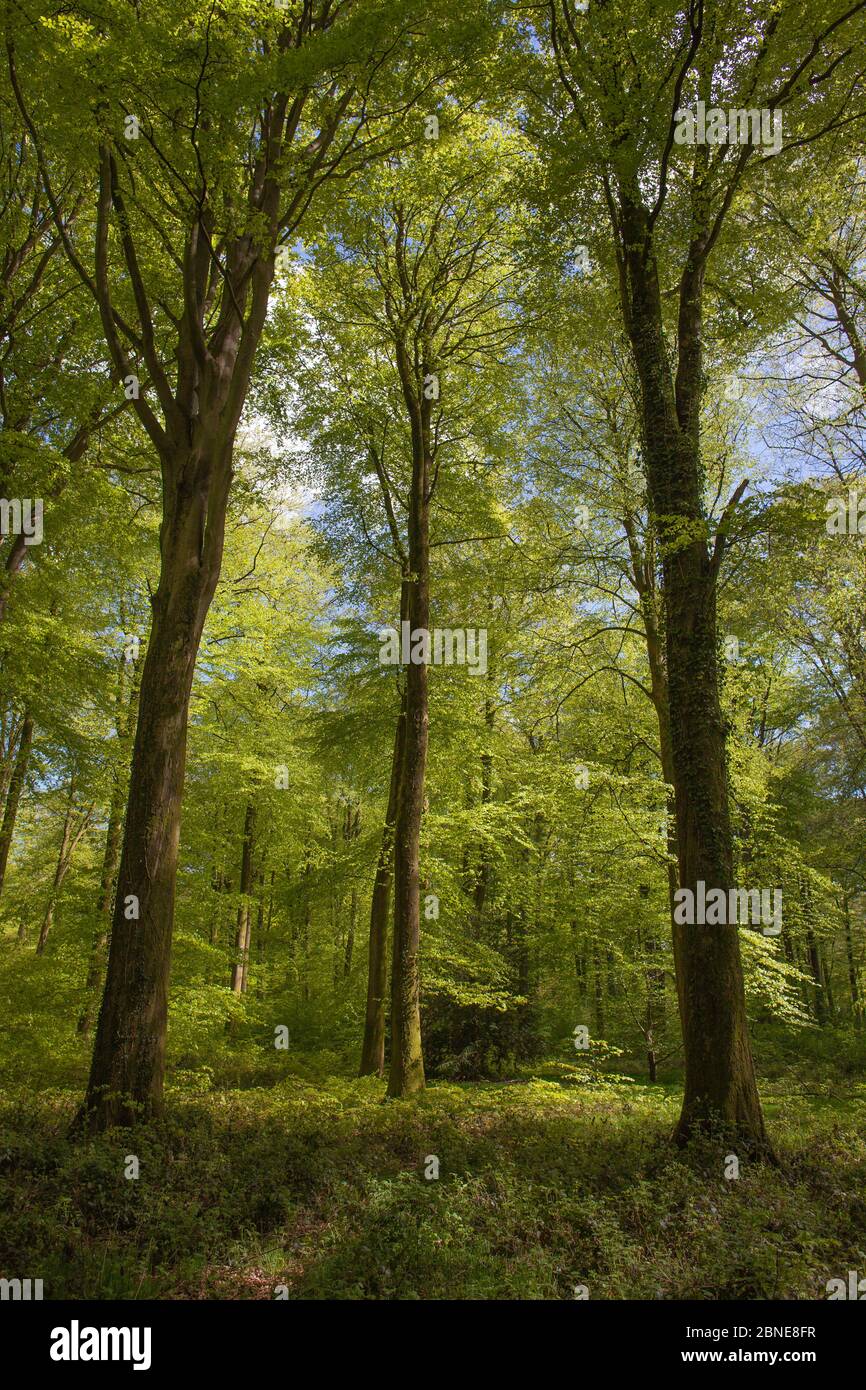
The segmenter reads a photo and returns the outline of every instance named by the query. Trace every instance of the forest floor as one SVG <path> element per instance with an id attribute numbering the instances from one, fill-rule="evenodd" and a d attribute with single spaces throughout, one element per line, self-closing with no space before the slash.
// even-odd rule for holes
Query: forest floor
<path id="1" fill-rule="evenodd" d="M 335 1058 L 319 1054 L 280 1077 L 254 1070 L 223 1087 L 207 1074 L 197 1095 L 188 1076 L 175 1077 L 162 1123 L 73 1145 L 66 1137 L 82 1081 L 39 1092 L 26 1077 L 6 1090 L 0 1110 L 0 1274 L 44 1278 L 46 1298 L 272 1299 L 281 1284 L 291 1299 L 575 1299 L 680 1299 L 826 1298 L 827 1280 L 866 1270 L 866 1150 L 864 1069 L 818 1081 L 809 1065 L 762 1077 L 762 1096 L 780 1165 L 763 1167 L 741 1159 L 739 1179 L 725 1179 L 725 1145 L 675 1151 L 668 1142 L 681 1095 L 676 1080 L 650 1086 L 627 1075 L 598 1076 L 556 1061 L 512 1082 L 434 1083 L 416 1103 L 382 1102 L 383 1083 L 328 1073 Z M 139 1178 L 125 1178 L 130 1154 L 139 1158 Z"/>

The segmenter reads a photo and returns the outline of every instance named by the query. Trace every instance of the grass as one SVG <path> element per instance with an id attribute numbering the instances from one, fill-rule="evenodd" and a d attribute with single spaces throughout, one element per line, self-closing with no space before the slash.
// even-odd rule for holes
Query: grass
<path id="1" fill-rule="evenodd" d="M 76 1082 L 34 1095 L 32 1082 L 6 1094 L 0 1112 L 0 1273 L 44 1278 L 47 1298 L 271 1299 L 279 1286 L 298 1299 L 573 1299 L 584 1286 L 590 1299 L 825 1299 L 827 1279 L 866 1269 L 866 1146 L 861 1075 L 836 1075 L 831 1084 L 811 1081 L 809 1068 L 779 1068 L 761 1083 L 767 1116 L 780 1159 L 778 1168 L 742 1163 L 738 1180 L 724 1178 L 726 1146 L 709 1143 L 678 1153 L 668 1143 L 681 1095 L 675 1078 L 653 1088 L 628 1076 L 599 1076 L 557 1062 L 508 1083 L 433 1084 L 417 1103 L 382 1102 L 382 1084 L 330 1071 L 334 1058 L 293 1059 L 291 1076 L 259 1067 L 228 1088 L 212 1075 L 176 1074 L 162 1123 L 74 1145 L 65 1136 L 81 1086 Z M 123 1176 L 130 1154 L 139 1159 L 138 1180 Z M 439 1160 L 439 1179 L 426 1179 L 431 1155 Z"/>

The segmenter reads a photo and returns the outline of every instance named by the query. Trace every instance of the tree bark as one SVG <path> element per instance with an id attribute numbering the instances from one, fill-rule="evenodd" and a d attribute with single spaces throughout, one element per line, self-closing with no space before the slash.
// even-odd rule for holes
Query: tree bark
<path id="1" fill-rule="evenodd" d="M 78 1020 L 77 1031 L 81 1036 L 90 1035 L 96 1013 L 97 991 L 103 979 L 121 845 L 124 806 L 126 798 L 128 746 L 137 714 L 138 700 L 138 682 L 136 668 L 133 668 L 128 702 L 122 715 L 119 710 L 116 728 L 123 752 L 114 774 L 97 904 L 97 926 L 93 940 L 85 987 L 85 1003 Z M 122 661 L 119 669 L 117 702 L 120 707 L 124 701 L 125 665 Z"/>
<path id="2" fill-rule="evenodd" d="M 405 700 L 405 734 L 395 827 L 394 914 L 391 1029 L 392 1039 L 388 1092 L 390 1097 L 408 1097 L 423 1090 L 425 1084 L 420 1021 L 420 835 L 424 806 L 425 773 L 428 742 L 428 668 L 425 661 L 410 661 L 406 669 Z M 424 395 L 401 341 L 397 345 L 398 368 L 411 423 L 412 441 L 412 475 L 408 513 L 408 617 L 411 633 L 429 632 L 430 401 Z M 429 368 L 425 362 L 421 369 L 421 380 L 429 379 Z"/>
<path id="3" fill-rule="evenodd" d="M 194 453 L 173 460 L 164 496 L 159 586 L 152 600 L 153 618 L 142 674 L 139 707 L 105 988 L 98 1022 L 88 1087 L 76 1124 L 94 1133 L 116 1124 L 127 1125 L 159 1113 L 162 1107 L 172 931 L 190 691 L 201 634 L 220 571 L 230 470 L 230 448 L 217 458 L 205 459 Z"/>
<path id="4" fill-rule="evenodd" d="M 698 238 L 690 248 L 680 288 L 676 381 L 672 378 L 649 212 L 624 195 L 621 205 L 625 320 L 640 385 L 643 436 L 650 500 L 661 545 L 669 705 L 680 886 L 696 893 L 697 882 L 726 891 L 734 885 L 732 836 L 729 817 L 725 726 L 720 707 L 716 618 L 718 566 L 723 548 L 723 527 L 712 552 L 708 550 L 702 494 L 699 417 L 702 385 L 702 292 L 707 246 Z M 719 1124 L 745 1147 L 768 1148 L 747 1027 L 744 982 L 737 926 L 685 926 L 679 942 L 679 992 L 686 1066 L 683 1106 L 676 1133 L 679 1142 Z"/>
<path id="5" fill-rule="evenodd" d="M 664 648 L 659 626 L 658 596 L 655 579 L 655 556 L 652 549 L 642 563 L 634 544 L 632 532 L 629 527 L 629 537 L 634 565 L 634 572 L 641 604 L 650 677 L 650 692 L 657 719 L 662 776 L 667 786 L 672 789 L 675 777 L 671 733 L 668 683 L 664 657 Z M 675 794 L 670 790 L 666 797 L 667 882 L 675 981 L 681 1013 L 682 951 L 682 927 L 674 918 L 675 896 L 678 886 Z M 665 1007 L 665 970 L 661 968 L 650 973 L 650 984 L 659 1007 L 658 1021 L 663 1023 Z M 646 943 L 651 954 L 656 948 L 655 941 Z"/>
<path id="6" fill-rule="evenodd" d="M 393 867 L 394 834 L 405 724 L 405 710 L 402 701 L 395 731 L 389 793 L 382 838 L 374 882 L 370 913 L 367 990 L 365 1020 L 359 1075 L 384 1075 L 385 1023 L 387 988 L 387 953 L 388 925 Z"/>

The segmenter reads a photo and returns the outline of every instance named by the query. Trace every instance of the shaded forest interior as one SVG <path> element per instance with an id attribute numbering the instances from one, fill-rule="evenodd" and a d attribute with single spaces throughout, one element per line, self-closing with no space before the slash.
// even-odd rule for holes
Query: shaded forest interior
<path id="1" fill-rule="evenodd" d="M 0 1276 L 39 1269 L 54 1297 L 307 1298 L 814 1298 L 865 1258 L 866 706 L 866 6 L 841 0 L 548 0 L 238 0 L 74 3 L 23 0 L 6 6 L 0 118 L 0 959 L 4 1092 L 0 1118 Z"/>

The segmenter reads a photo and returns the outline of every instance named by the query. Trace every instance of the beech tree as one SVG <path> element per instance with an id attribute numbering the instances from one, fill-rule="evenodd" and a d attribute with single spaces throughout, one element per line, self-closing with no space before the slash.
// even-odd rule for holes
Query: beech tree
<path id="1" fill-rule="evenodd" d="M 141 685 L 106 985 L 81 1121 L 94 1130 L 158 1110 L 162 1095 L 170 950 L 189 695 L 202 628 L 220 571 L 234 446 L 265 321 L 278 251 L 291 245 L 313 198 L 328 180 L 347 178 L 392 138 L 394 105 L 374 85 L 404 31 L 404 15 L 376 20 L 376 6 L 321 3 L 280 8 L 212 5 L 206 11 L 160 6 L 131 17 L 126 5 L 106 5 L 100 17 L 76 16 L 68 61 L 75 78 L 49 97 L 38 81 L 46 59 L 55 65 L 68 34 L 44 23 L 47 44 L 38 53 L 26 28 L 10 49 L 10 63 L 23 117 L 40 156 L 43 186 L 66 254 L 98 306 L 112 373 L 131 403 L 160 461 L 162 489 L 161 567 Z M 72 229 L 64 222 L 47 149 L 58 132 L 80 144 L 77 167 L 88 169 L 97 189 L 90 216 Z"/>
<path id="2" fill-rule="evenodd" d="M 814 25 L 808 7 L 752 3 L 733 14 L 720 4 L 691 0 L 686 8 L 661 0 L 632 23 L 630 3 L 582 7 L 569 0 L 552 0 L 535 31 L 549 59 L 546 109 L 536 105 L 536 129 L 549 146 L 553 179 L 566 190 L 559 205 L 579 214 L 579 199 L 591 200 L 596 215 L 584 241 L 615 279 L 624 331 L 639 382 L 642 450 L 654 523 L 661 548 L 680 886 L 695 893 L 698 880 L 727 890 L 734 882 L 724 725 L 719 698 L 717 582 L 734 513 L 747 485 L 744 478 L 716 517 L 708 512 L 704 491 L 701 442 L 708 331 L 708 280 L 720 247 L 736 235 L 738 211 L 747 185 L 778 163 L 789 178 L 797 149 L 817 141 L 839 148 L 863 126 L 861 55 L 854 39 L 862 32 L 862 3 L 834 4 Z M 681 1007 L 686 1056 L 686 1088 L 677 1137 L 684 1142 L 695 1129 L 721 1121 L 744 1145 L 767 1146 L 747 1029 L 739 941 L 736 931 L 696 929 L 683 933 Z M 783 122 L 783 138 L 763 143 L 748 125 L 728 140 L 729 113 L 757 111 Z M 703 114 L 719 111 L 723 127 L 695 125 L 700 102 Z M 599 224 L 606 213 L 609 231 L 602 237 Z"/>
<path id="3" fill-rule="evenodd" d="M 342 411 L 361 434 L 366 467 L 380 494 L 386 552 L 400 579 L 399 620 L 389 625 L 399 644 L 404 683 L 392 763 L 392 785 L 372 909 L 365 1065 L 379 1066 L 382 1011 L 383 934 L 387 904 L 387 867 L 393 823 L 394 913 L 389 1094 L 406 1097 L 424 1087 L 420 1026 L 421 838 L 429 723 L 428 665 L 433 658 L 431 620 L 431 508 L 453 470 L 467 480 L 484 446 L 485 411 L 478 408 L 476 392 L 516 341 L 517 328 L 510 307 L 517 267 L 507 231 L 507 176 L 503 157 L 507 136 L 490 123 L 466 118 L 451 131 L 443 120 L 435 140 L 375 173 L 332 242 L 321 245 L 316 266 L 324 286 L 322 324 L 330 357 L 343 350 L 336 369 Z M 460 497 L 461 481 L 451 482 L 452 497 Z M 410 634 L 411 658 L 406 657 L 405 631 Z"/>

